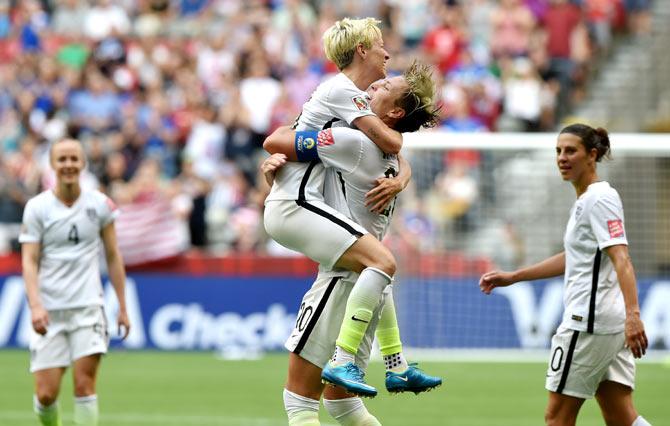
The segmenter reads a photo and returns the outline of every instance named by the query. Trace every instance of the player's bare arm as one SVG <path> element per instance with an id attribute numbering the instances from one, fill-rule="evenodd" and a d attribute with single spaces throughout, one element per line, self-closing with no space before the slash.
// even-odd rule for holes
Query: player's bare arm
<path id="1" fill-rule="evenodd" d="M 298 161 L 297 154 L 295 148 L 294 140 L 296 132 L 289 126 L 283 126 L 278 128 L 270 135 L 266 138 L 263 144 L 263 148 L 270 154 L 282 154 L 286 156 L 286 160 L 291 161 Z"/>
<path id="2" fill-rule="evenodd" d="M 386 176 L 378 178 L 375 182 L 376 186 L 366 194 L 366 198 L 365 205 L 369 207 L 371 212 L 378 213 L 382 213 L 398 194 L 406 188 L 411 178 L 411 167 L 408 161 L 402 155 L 398 154 L 399 170 L 397 176 Z"/>
<path id="3" fill-rule="evenodd" d="M 49 316 L 43 305 L 39 294 L 38 273 L 38 268 L 41 248 L 39 243 L 23 243 L 21 252 L 22 254 L 22 265 L 23 277 L 25 285 L 27 298 L 31 312 L 31 320 L 33 328 L 36 332 L 42 335 L 46 334 L 49 321 Z"/>
<path id="4" fill-rule="evenodd" d="M 118 332 L 124 340 L 128 336 L 130 329 L 130 323 L 127 312 L 125 294 L 125 284 L 126 276 L 123 261 L 117 244 L 114 224 L 112 221 L 101 230 L 101 238 L 103 242 L 110 280 L 112 284 L 118 300 L 119 306 L 118 319 L 117 317 Z"/>
<path id="5" fill-rule="evenodd" d="M 636 280 L 633 266 L 629 255 L 627 246 L 622 244 L 609 247 L 604 250 L 611 260 L 616 271 L 620 287 L 623 295 L 626 311 L 625 329 L 626 343 L 636 358 L 641 358 L 646 352 L 648 345 L 648 340 L 644 329 L 644 325 L 640 318 L 640 310 L 638 301 Z"/>
<path id="6" fill-rule="evenodd" d="M 398 154 L 402 148 L 403 140 L 402 134 L 386 125 L 377 115 L 369 115 L 357 118 L 352 122 L 356 127 L 364 133 L 384 152 L 388 154 Z"/>
<path id="7" fill-rule="evenodd" d="M 562 252 L 535 264 L 518 270 L 513 272 L 497 271 L 491 271 L 484 274 L 480 279 L 479 285 L 482 292 L 489 295 L 494 288 L 508 286 L 520 281 L 530 281 L 540 279 L 555 277 L 563 274 L 565 270 L 565 252 Z"/>

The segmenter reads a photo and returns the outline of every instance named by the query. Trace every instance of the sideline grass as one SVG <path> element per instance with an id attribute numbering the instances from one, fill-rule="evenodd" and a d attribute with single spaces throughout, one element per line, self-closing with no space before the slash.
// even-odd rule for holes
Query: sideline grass
<path id="1" fill-rule="evenodd" d="M 98 386 L 102 426 L 184 425 L 277 426 L 286 425 L 281 397 L 287 357 L 283 354 L 269 355 L 258 361 L 222 361 L 207 353 L 123 352 L 113 352 L 103 360 Z M 383 365 L 373 362 L 368 373 L 369 382 L 380 389 L 380 396 L 365 403 L 385 426 L 457 426 L 536 426 L 542 424 L 546 393 L 543 389 L 545 366 L 539 363 L 477 363 L 432 362 L 420 364 L 427 371 L 445 378 L 445 385 L 432 392 L 418 396 L 411 394 L 392 396 L 383 391 Z M 28 371 L 28 351 L 0 350 L 0 414 L 0 425 L 23 426 L 38 424 L 32 413 L 32 379 Z M 655 426 L 670 426 L 670 369 L 666 364 L 638 364 L 637 390 L 635 396 L 637 408 Z M 63 384 L 60 401 L 66 424 L 72 424 L 72 383 L 68 373 Z M 594 426 L 603 424 L 595 402 L 588 401 L 578 420 L 578 426 Z M 335 425 L 334 421 L 322 409 L 321 418 L 324 425 Z"/>

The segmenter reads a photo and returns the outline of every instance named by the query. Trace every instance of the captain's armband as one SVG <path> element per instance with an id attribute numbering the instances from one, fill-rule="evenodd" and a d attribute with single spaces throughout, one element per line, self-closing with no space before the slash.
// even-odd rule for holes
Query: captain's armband
<path id="1" fill-rule="evenodd" d="M 294 143 L 298 161 L 303 162 L 309 162 L 318 159 L 317 143 L 318 131 L 298 131 L 295 136 Z"/>

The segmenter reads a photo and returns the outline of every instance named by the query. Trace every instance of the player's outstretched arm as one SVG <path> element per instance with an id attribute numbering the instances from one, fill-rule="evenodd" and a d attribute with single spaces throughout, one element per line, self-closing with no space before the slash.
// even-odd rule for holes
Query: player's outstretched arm
<path id="1" fill-rule="evenodd" d="M 627 246 L 622 244 L 608 247 L 603 249 L 610 258 L 615 269 L 624 300 L 626 311 L 625 330 L 626 344 L 630 349 L 636 358 L 641 358 L 646 352 L 648 345 L 648 340 L 644 329 L 644 325 L 640 318 L 640 310 L 638 300 L 637 288 L 634 270 L 628 251 Z"/>
<path id="2" fill-rule="evenodd" d="M 109 275 L 109 277 L 115 291 L 119 305 L 119 309 L 117 321 L 118 329 L 118 333 L 122 335 L 122 340 L 128 336 L 130 329 L 130 323 L 127 312 L 125 294 L 125 284 L 126 276 L 122 257 L 118 248 L 114 225 L 113 221 L 104 227 L 101 232 L 101 236 L 104 246 Z"/>
<path id="3" fill-rule="evenodd" d="M 298 159 L 295 147 L 295 139 L 296 131 L 289 126 L 283 126 L 278 128 L 270 135 L 266 138 L 263 144 L 263 148 L 270 154 L 281 154 L 285 155 L 288 161 L 298 161 Z"/>
<path id="4" fill-rule="evenodd" d="M 31 312 L 31 320 L 33 328 L 36 332 L 42 335 L 46 334 L 49 321 L 48 314 L 43 305 L 39 294 L 38 273 L 38 269 L 41 247 L 40 243 L 22 243 L 22 272 L 25 285 L 27 298 Z"/>
<path id="5" fill-rule="evenodd" d="M 563 274 L 565 270 L 565 252 L 562 252 L 535 264 L 512 272 L 498 271 L 491 271 L 482 275 L 479 282 L 480 290 L 486 294 L 490 294 L 494 288 L 508 286 L 520 281 L 529 281 L 558 276 Z"/>
<path id="6" fill-rule="evenodd" d="M 369 115 L 353 119 L 353 124 L 367 136 L 384 152 L 388 154 L 398 154 L 402 148 L 403 140 L 402 134 L 386 125 L 380 118 L 375 115 Z"/>

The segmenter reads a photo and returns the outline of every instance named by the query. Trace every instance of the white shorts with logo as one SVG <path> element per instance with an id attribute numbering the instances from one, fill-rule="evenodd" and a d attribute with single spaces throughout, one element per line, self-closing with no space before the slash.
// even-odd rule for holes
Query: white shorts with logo
<path id="1" fill-rule="evenodd" d="M 604 381 L 611 381 L 620 383 L 634 389 L 635 373 L 635 367 L 634 356 L 628 348 L 624 347 L 625 337 L 623 332 L 615 334 L 599 335 L 563 328 L 559 328 L 552 340 L 551 351 L 545 387 L 550 391 L 579 398 L 588 399 L 594 396 L 600 383 Z"/>
<path id="2" fill-rule="evenodd" d="M 90 306 L 88 307 L 48 311 L 49 317 L 49 322 L 46 335 L 41 335 L 32 330 L 30 340 L 30 349 L 31 357 L 30 368 L 31 372 L 52 368 L 70 366 L 74 360 L 90 355 L 107 352 L 109 340 L 106 318 L 102 306 Z"/>
<path id="3" fill-rule="evenodd" d="M 276 241 L 285 247 L 304 254 L 327 269 L 331 269 L 347 249 L 361 236 L 367 233 L 365 229 L 341 213 L 321 201 L 274 200 L 265 202 L 264 223 L 267 233 Z"/>
<path id="4" fill-rule="evenodd" d="M 304 296 L 300 306 L 295 326 L 285 344 L 287 349 L 320 368 L 324 366 L 333 356 L 336 342 L 344 316 L 347 300 L 359 274 L 351 274 L 345 277 L 320 274 L 312 286 Z M 374 312 L 366 333 L 356 355 L 356 364 L 365 370 L 367 367 L 374 339 L 374 334 L 385 299 L 390 291 L 390 285 L 385 291 L 381 302 Z"/>

